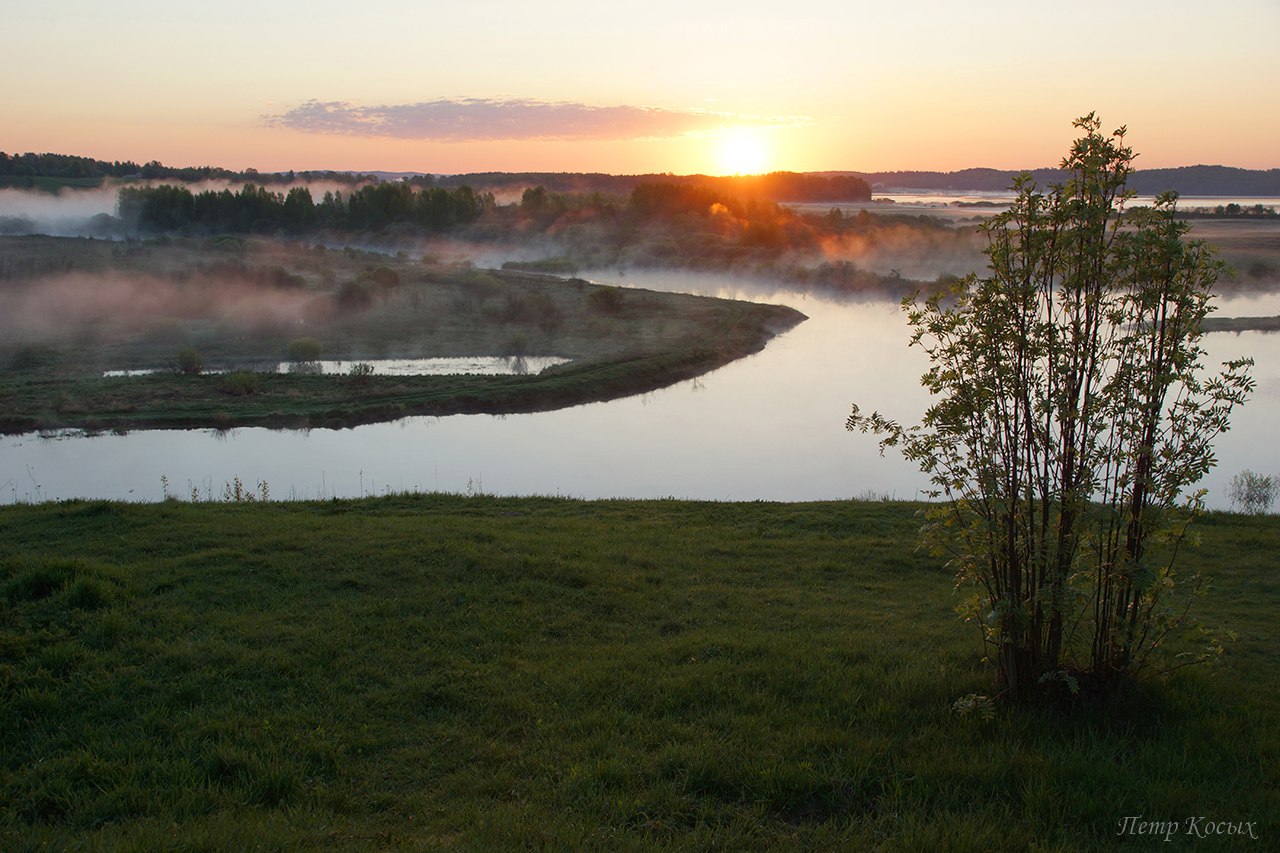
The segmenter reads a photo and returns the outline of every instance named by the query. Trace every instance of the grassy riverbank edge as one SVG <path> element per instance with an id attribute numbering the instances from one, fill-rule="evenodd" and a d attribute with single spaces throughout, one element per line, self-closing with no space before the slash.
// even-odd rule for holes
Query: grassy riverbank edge
<path id="1" fill-rule="evenodd" d="M 1280 800 L 1280 641 L 1275 630 L 1280 529 L 1275 518 L 1212 513 L 1199 522 L 1200 544 L 1189 555 L 1215 582 L 1201 615 L 1238 635 L 1216 667 L 1183 670 L 1105 707 L 996 712 L 992 719 L 956 716 L 952 703 L 989 685 L 973 633 L 955 618 L 951 573 L 939 561 L 913 551 L 918 503 L 748 504 L 408 495 L 356 501 L 147 505 L 81 501 L 0 507 L 0 568 L 6 605 L 0 643 L 0 837 L 6 850 L 85 847 L 113 849 L 902 849 L 1065 850 L 1156 845 L 1163 837 L 1117 835 L 1126 817 L 1182 822 L 1179 837 L 1201 849 L 1234 849 L 1276 838 Z M 1250 823 L 1256 837 L 1187 837 L 1187 820 Z"/>
<path id="2" fill-rule="evenodd" d="M 764 349 L 769 340 L 806 320 L 804 314 L 784 306 L 721 301 L 719 321 L 707 335 L 677 349 L 630 353 L 556 366 L 534 375 L 364 376 L 311 375 L 300 373 L 256 374 L 249 394 L 222 375 L 163 373 L 134 377 L 52 379 L 14 374 L 0 375 L 0 435 L 64 429 L 95 431 L 139 429 L 261 426 L 275 428 L 347 427 L 417 415 L 506 414 L 546 411 L 650 392 L 709 372 Z"/>

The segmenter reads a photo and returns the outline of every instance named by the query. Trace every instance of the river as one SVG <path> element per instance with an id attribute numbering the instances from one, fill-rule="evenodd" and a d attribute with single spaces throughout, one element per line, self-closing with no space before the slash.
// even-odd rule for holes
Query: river
<path id="1" fill-rule="evenodd" d="M 151 501 L 165 496 L 218 498 L 235 478 L 255 490 L 264 481 L 273 499 L 309 499 L 420 491 L 609 498 L 674 498 L 796 501 L 858 497 L 916 498 L 927 480 L 891 448 L 881 457 L 874 437 L 848 433 L 843 426 L 852 401 L 905 422 L 916 421 L 928 402 L 918 378 L 927 365 L 921 352 L 907 347 L 907 326 L 895 302 L 838 302 L 725 277 L 674 275 L 603 281 L 789 304 L 811 318 L 773 341 L 762 351 L 697 379 L 641 396 L 533 415 L 421 417 L 348 429 L 136 431 L 125 435 L 8 436 L 0 439 L 0 501 L 13 502 L 85 497 Z M 1211 506 L 1226 508 L 1229 477 L 1245 468 L 1264 474 L 1280 473 L 1274 424 L 1280 421 L 1280 334 L 1212 334 L 1205 338 L 1212 361 L 1250 354 L 1257 359 L 1255 398 L 1233 416 L 1233 429 L 1217 441 L 1220 464 L 1205 481 Z M 1280 313 L 1280 296 L 1226 302 L 1219 311 L 1227 317 Z"/>

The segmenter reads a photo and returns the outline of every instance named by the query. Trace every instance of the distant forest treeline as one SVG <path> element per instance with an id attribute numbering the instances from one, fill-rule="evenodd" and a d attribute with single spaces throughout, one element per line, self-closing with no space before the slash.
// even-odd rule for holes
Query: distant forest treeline
<path id="1" fill-rule="evenodd" d="M 0 186 L 24 188 L 55 188 L 59 185 L 78 186 L 98 186 L 107 178 L 126 180 L 175 180 L 187 183 L 216 180 L 236 182 L 251 181 L 261 184 L 286 184 L 324 182 L 355 185 L 378 180 L 374 175 L 331 171 L 316 171 L 265 173 L 252 169 L 239 172 L 212 166 L 178 168 L 166 166 L 154 160 L 141 165 L 132 161 L 106 161 L 70 155 L 47 153 L 8 154 L 0 151 Z"/>
<path id="2" fill-rule="evenodd" d="M 1154 195 L 1171 190 L 1186 196 L 1280 196 L 1280 169 L 1253 170 L 1230 167 L 1197 165 L 1186 167 L 1137 170 L 1129 180 L 1129 188 L 1141 195 Z M 851 175 L 867 182 L 877 191 L 893 189 L 945 190 L 1001 192 L 1008 190 L 1019 172 L 980 168 L 950 172 L 920 171 L 827 173 L 834 175 Z M 1030 172 L 1040 187 L 1064 181 L 1068 175 L 1058 169 L 1037 169 Z"/>
<path id="3" fill-rule="evenodd" d="M 1010 189 L 1018 171 L 975 168 L 949 172 L 925 171 L 866 172 L 838 171 L 811 173 L 778 172 L 766 175 L 723 177 L 667 174 L 613 175 L 598 173 L 521 173 L 489 172 L 447 175 L 417 173 L 318 171 L 259 172 L 253 169 L 234 171 L 213 166 L 172 168 L 154 160 L 141 165 L 132 161 L 105 161 L 84 157 L 50 153 L 0 154 L 0 186 L 54 189 L 60 186 L 95 186 L 110 178 L 120 180 L 173 180 L 189 183 L 210 180 L 275 185 L 324 182 L 355 186 L 368 183 L 403 182 L 415 187 L 470 187 L 476 190 L 519 192 L 528 187 L 541 186 L 552 192 L 627 194 L 640 184 L 658 182 L 708 185 L 739 196 L 786 202 L 856 201 L 870 199 L 873 190 L 903 189 L 1001 192 Z M 1137 193 L 1151 196 L 1170 189 L 1189 196 L 1280 196 L 1280 169 L 1257 170 L 1201 165 L 1186 167 L 1138 170 L 1129 182 Z M 1032 169 L 1033 178 L 1042 186 L 1062 181 L 1065 176 L 1059 169 Z"/>
<path id="4" fill-rule="evenodd" d="M 104 161 L 68 155 L 27 153 L 10 155 L 0 151 L 0 186 L 55 189 L 59 186 L 97 186 L 108 178 L 123 180 L 174 180 L 186 183 L 214 180 L 272 185 L 325 182 L 355 186 L 376 183 L 397 183 L 419 188 L 433 187 L 450 188 L 470 187 L 477 190 L 503 190 L 518 193 L 528 187 L 541 186 L 552 192 L 626 194 L 641 184 L 657 182 L 709 186 L 738 196 L 778 201 L 820 202 L 867 200 L 872 191 L 865 181 L 853 175 L 779 172 L 756 176 L 656 175 L 609 175 L 597 173 L 477 173 L 441 176 L 414 173 L 306 171 L 267 173 L 251 169 L 239 172 L 210 166 L 175 168 L 153 161 L 140 165 L 132 161 Z"/>

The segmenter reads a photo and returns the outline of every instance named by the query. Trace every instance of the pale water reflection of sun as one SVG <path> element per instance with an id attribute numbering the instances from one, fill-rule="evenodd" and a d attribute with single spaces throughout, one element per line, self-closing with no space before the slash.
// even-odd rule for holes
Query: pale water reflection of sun
<path id="1" fill-rule="evenodd" d="M 768 144 L 760 131 L 750 128 L 733 128 L 725 131 L 720 137 L 716 154 L 718 173 L 729 175 L 746 175 L 761 174 L 769 170 L 771 155 Z"/>

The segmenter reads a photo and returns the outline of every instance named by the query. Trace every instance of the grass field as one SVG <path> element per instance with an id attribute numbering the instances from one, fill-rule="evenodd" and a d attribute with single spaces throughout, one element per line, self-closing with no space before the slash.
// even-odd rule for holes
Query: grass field
<path id="1" fill-rule="evenodd" d="M 958 621 L 949 570 L 912 549 L 919 505 L 896 503 L 743 504 L 564 500 L 424 495 L 315 503 L 129 504 L 80 502 L 0 507 L 0 846 L 6 850 L 579 849 L 859 849 L 914 850 L 1272 849 L 1280 831 L 1279 525 L 1275 518 L 1211 514 L 1200 523 L 1201 544 L 1186 555 L 1215 580 L 1201 614 L 1238 635 L 1214 668 L 1184 669 L 1103 707 L 1000 710 L 991 719 L 954 713 L 956 699 L 989 686 L 975 632 Z M 1126 816 L 1183 823 L 1173 846 L 1158 836 L 1116 836 Z M 1253 838 L 1185 835 L 1191 819 L 1253 823 Z"/>

